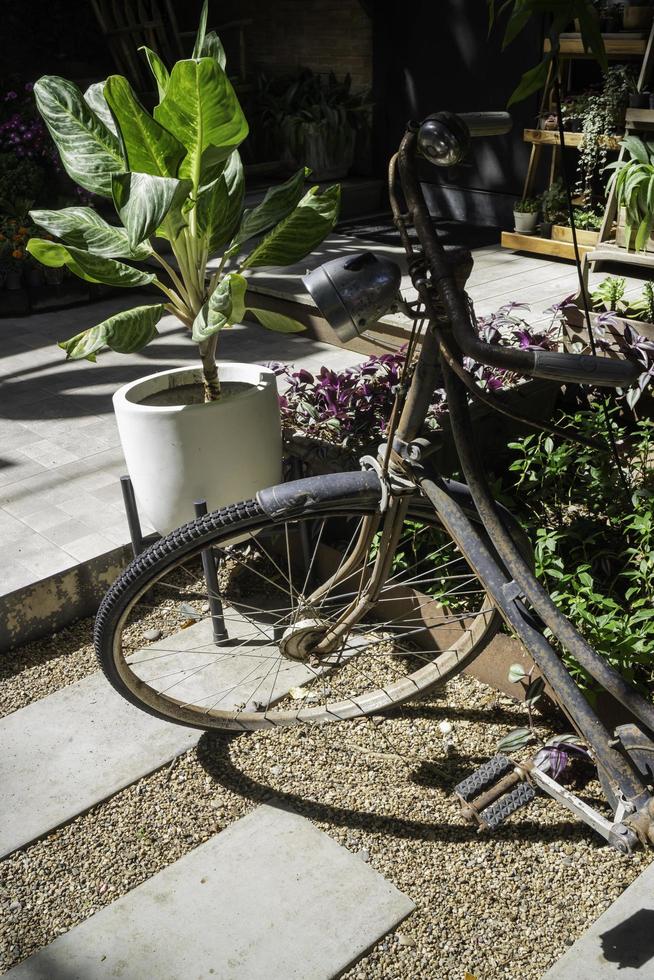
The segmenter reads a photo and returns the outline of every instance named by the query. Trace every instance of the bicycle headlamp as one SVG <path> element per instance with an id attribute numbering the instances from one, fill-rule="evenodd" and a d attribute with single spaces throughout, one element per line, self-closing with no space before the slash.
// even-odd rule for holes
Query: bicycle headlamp
<path id="1" fill-rule="evenodd" d="M 470 143 L 470 131 L 460 116 L 449 112 L 438 112 L 426 118 L 420 126 L 417 139 L 417 147 L 420 154 L 429 162 L 440 167 L 451 167 L 457 165 L 467 154 Z"/>
<path id="2" fill-rule="evenodd" d="M 366 251 L 330 260 L 304 276 L 302 280 L 319 310 L 341 340 L 346 342 L 360 335 L 373 325 L 400 299 L 399 290 L 401 279 L 401 270 L 397 264 L 387 259 L 377 257 L 372 252 Z"/>

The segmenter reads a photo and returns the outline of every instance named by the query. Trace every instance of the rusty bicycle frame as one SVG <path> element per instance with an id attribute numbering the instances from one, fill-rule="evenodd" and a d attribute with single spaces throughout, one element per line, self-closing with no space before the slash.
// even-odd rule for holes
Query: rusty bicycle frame
<path id="1" fill-rule="evenodd" d="M 492 496 L 480 458 L 476 451 L 467 395 L 474 384 L 462 365 L 464 355 L 505 369 L 555 380 L 619 385 L 629 381 L 630 366 L 584 355 L 491 347 L 480 340 L 471 319 L 471 307 L 462 284 L 473 266 L 470 254 L 462 274 L 453 269 L 436 233 L 418 180 L 416 160 L 421 125 L 410 123 L 390 167 L 390 190 L 393 213 L 409 263 L 409 273 L 428 322 L 410 383 L 397 400 L 387 443 L 374 464 L 386 489 L 388 501 L 381 525 L 379 517 L 366 520 L 349 561 L 308 600 L 308 604 L 363 562 L 365 572 L 358 594 L 338 622 L 323 637 L 315 653 L 328 652 L 373 605 L 388 573 L 406 510 L 407 493 L 419 488 L 426 496 L 486 590 L 511 632 L 521 640 L 553 691 L 562 710 L 591 753 L 616 819 L 611 823 L 530 764 L 516 766 L 515 773 L 502 779 L 502 789 L 521 778 L 532 777 L 537 784 L 605 836 L 616 849 L 627 853 L 637 843 L 654 845 L 654 800 L 650 788 L 654 747 L 654 708 L 599 656 L 575 627 L 560 613 L 520 550 Z M 473 503 L 488 537 L 484 538 L 442 481 L 426 477 L 421 463 L 425 447 L 418 438 L 438 379 L 444 379 L 452 436 Z M 641 726 L 624 726 L 621 735 L 610 732 L 592 709 L 543 632 L 545 627 L 592 677 L 637 718 Z M 381 526 L 375 559 L 368 564 L 369 545 Z M 402 211 L 395 186 L 398 177 L 406 208 Z M 458 116 L 437 113 L 456 128 Z M 419 239 L 417 249 L 408 234 L 411 225 Z M 482 400 L 492 403 L 492 398 L 481 392 Z"/>

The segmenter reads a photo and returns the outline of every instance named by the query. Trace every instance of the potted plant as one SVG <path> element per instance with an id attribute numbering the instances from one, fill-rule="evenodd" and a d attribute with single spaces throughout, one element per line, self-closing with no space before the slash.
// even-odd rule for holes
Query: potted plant
<path id="1" fill-rule="evenodd" d="M 574 208 L 573 213 L 573 219 L 578 243 L 582 245 L 596 245 L 599 239 L 599 232 L 603 223 L 604 215 L 602 211 L 590 207 L 586 208 Z M 567 214 L 561 215 L 552 229 L 552 239 L 561 241 L 572 242 L 572 230 Z"/>
<path id="2" fill-rule="evenodd" d="M 614 170 L 608 186 L 615 189 L 618 218 L 616 240 L 618 244 L 637 251 L 654 251 L 654 242 L 651 235 L 654 224 L 654 209 L 650 202 L 654 201 L 654 144 L 646 142 L 635 136 L 629 135 L 624 137 L 622 143 L 627 155 L 622 159 L 606 168 Z"/>
<path id="3" fill-rule="evenodd" d="M 516 202 L 513 209 L 515 228 L 516 233 L 527 235 L 532 235 L 535 233 L 540 205 L 538 198 L 525 198 Z"/>
<path id="4" fill-rule="evenodd" d="M 541 194 L 540 203 L 543 219 L 540 226 L 539 233 L 543 238 L 551 238 L 553 226 L 557 224 L 561 224 L 566 220 L 567 212 L 567 196 L 562 180 L 558 179 L 553 183 Z"/>
<path id="5" fill-rule="evenodd" d="M 260 125 L 275 138 L 282 158 L 292 167 L 308 166 L 317 180 L 326 180 L 346 177 L 353 164 L 357 135 L 362 134 L 369 128 L 372 105 L 367 92 L 352 93 L 350 75 L 340 82 L 333 73 L 325 75 L 315 73 L 309 69 L 303 69 L 296 75 L 269 80 L 265 75 L 260 76 L 258 88 L 258 109 Z"/>
<path id="6" fill-rule="evenodd" d="M 159 101 L 150 115 L 140 103 L 126 78 L 115 75 L 82 93 L 73 83 L 50 75 L 39 80 L 34 89 L 38 107 L 57 146 L 64 169 L 90 192 L 113 200 L 120 224 L 111 225 L 88 206 L 31 212 L 33 220 L 58 240 L 30 239 L 27 250 L 47 267 L 65 268 L 85 280 L 119 287 L 154 288 L 163 293 L 161 300 L 122 312 L 60 343 L 68 358 L 93 360 L 104 347 L 125 354 L 140 350 L 157 335 L 157 323 L 167 312 L 178 318 L 197 345 L 200 365 L 160 373 L 123 387 L 113 398 L 127 465 L 143 516 L 162 534 L 193 515 L 193 500 L 203 496 L 212 508 L 246 497 L 260 487 L 278 480 L 281 466 L 281 442 L 275 380 L 271 371 L 247 364 L 216 364 L 216 347 L 220 330 L 242 320 L 246 311 L 247 270 L 263 266 L 283 266 L 297 262 L 315 248 L 336 223 L 340 187 L 304 189 L 304 168 L 282 185 L 268 190 L 264 200 L 251 211 L 243 211 L 244 179 L 238 148 L 249 128 L 225 70 L 225 55 L 216 33 L 206 31 L 206 2 L 192 57 L 178 62 L 169 71 L 154 52 L 144 49 L 158 88 Z M 286 316 L 248 307 L 264 328 L 286 332 L 303 329 Z M 208 266 L 209 256 L 224 250 L 214 267 Z M 173 253 L 169 261 L 161 246 Z"/>

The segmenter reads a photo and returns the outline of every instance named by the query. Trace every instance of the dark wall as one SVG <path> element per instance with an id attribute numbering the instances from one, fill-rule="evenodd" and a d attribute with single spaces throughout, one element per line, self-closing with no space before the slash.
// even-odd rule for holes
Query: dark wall
<path id="1" fill-rule="evenodd" d="M 503 109 L 524 70 L 538 62 L 543 40 L 537 23 L 505 51 L 501 51 L 501 31 L 496 28 L 489 38 L 487 8 L 484 0 L 374 0 L 374 61 L 376 117 L 376 160 L 380 169 L 399 143 L 407 118 L 421 118 L 440 109 L 464 111 Z M 522 128 L 534 125 L 538 101 L 534 98 L 511 108 L 515 128 L 510 136 L 476 142 L 471 162 L 448 173 L 425 167 L 424 175 L 433 207 L 445 208 L 451 216 L 488 224 L 509 225 L 513 199 L 521 194 L 530 149 L 522 140 Z"/>

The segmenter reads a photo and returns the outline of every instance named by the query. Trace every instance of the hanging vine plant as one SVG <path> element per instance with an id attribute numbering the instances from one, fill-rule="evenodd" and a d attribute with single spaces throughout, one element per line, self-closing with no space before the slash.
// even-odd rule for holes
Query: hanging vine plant
<path id="1" fill-rule="evenodd" d="M 593 197 L 599 176 L 606 166 L 609 149 L 609 143 L 605 137 L 615 136 L 624 125 L 625 112 L 630 94 L 636 90 L 636 83 L 632 68 L 628 65 L 617 64 L 609 67 L 604 76 L 604 82 L 602 90 L 596 93 L 591 93 L 585 98 L 582 133 L 583 139 L 580 147 L 579 170 L 576 192 L 587 200 Z"/>

